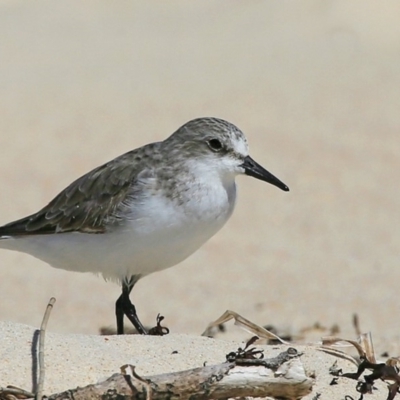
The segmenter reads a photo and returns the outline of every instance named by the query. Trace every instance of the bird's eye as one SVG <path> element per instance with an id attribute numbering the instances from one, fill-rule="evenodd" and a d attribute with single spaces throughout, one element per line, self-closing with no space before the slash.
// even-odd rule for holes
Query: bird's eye
<path id="1" fill-rule="evenodd" d="M 221 143 L 218 139 L 212 139 L 208 141 L 208 144 L 211 149 L 212 150 L 216 152 L 220 151 L 222 148 L 223 147 Z"/>

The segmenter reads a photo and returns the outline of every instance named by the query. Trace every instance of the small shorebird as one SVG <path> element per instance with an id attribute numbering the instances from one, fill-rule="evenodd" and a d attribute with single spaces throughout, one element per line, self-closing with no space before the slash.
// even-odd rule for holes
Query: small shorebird
<path id="1" fill-rule="evenodd" d="M 116 302 L 117 334 L 124 334 L 124 315 L 130 320 L 140 334 L 148 333 L 138 318 L 136 310 L 129 297 L 132 288 L 139 279 L 151 273 L 174 266 L 187 258 L 223 227 L 232 214 L 236 199 L 235 176 L 245 174 L 270 183 L 285 191 L 289 190 L 287 186 L 257 163 L 249 156 L 247 140 L 242 132 L 234 125 L 218 118 L 198 118 L 188 122 L 162 142 L 151 143 L 122 155 L 84 175 L 72 183 L 41 210 L 29 216 L 0 227 L 0 248 L 27 253 L 57 268 L 73 271 L 100 273 L 104 278 L 120 282 L 122 286 L 122 293 Z"/>

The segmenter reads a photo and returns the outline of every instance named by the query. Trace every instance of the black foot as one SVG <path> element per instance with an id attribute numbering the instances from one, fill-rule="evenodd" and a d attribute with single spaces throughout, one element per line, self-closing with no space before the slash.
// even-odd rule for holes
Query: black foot
<path id="1" fill-rule="evenodd" d="M 140 277 L 139 275 L 137 276 L 132 276 L 128 279 L 122 281 L 122 293 L 116 302 L 116 309 L 115 307 L 117 326 L 117 334 L 124 334 L 124 315 L 128 318 L 134 326 L 139 334 L 146 335 L 156 335 L 161 336 L 165 335 L 169 333 L 169 329 L 161 326 L 161 322 L 165 317 L 158 315 L 156 321 L 156 326 L 152 328 L 148 331 L 147 330 L 140 321 L 137 315 L 135 307 L 130 300 L 129 295 L 134 285 Z"/>
<path id="2" fill-rule="evenodd" d="M 139 334 L 148 334 L 147 330 L 144 327 L 140 321 L 137 315 L 135 307 L 131 302 L 129 298 L 129 290 L 124 290 L 125 288 L 123 285 L 123 291 L 121 295 L 118 299 L 116 303 L 116 310 L 117 330 L 117 334 L 124 334 L 124 325 L 123 321 L 124 315 L 128 318 L 137 330 Z"/>

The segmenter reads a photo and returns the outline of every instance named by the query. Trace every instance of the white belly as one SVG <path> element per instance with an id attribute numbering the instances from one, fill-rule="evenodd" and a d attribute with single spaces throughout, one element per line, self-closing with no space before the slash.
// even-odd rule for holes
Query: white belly
<path id="1" fill-rule="evenodd" d="M 43 235 L 34 235 L 16 239 L 12 238 L 0 239 L 0 248 L 24 252 L 44 261 L 54 267 L 74 271 L 100 273 L 107 279 L 118 280 L 134 275 L 146 275 L 178 264 L 194 252 L 220 229 L 230 217 L 234 207 L 236 194 L 235 183 L 228 189 L 214 190 L 212 196 L 194 199 L 192 204 L 184 209 L 179 207 L 169 200 L 157 197 L 150 198 L 143 205 L 132 207 L 132 212 L 125 224 L 117 226 L 111 231 L 103 234 L 71 233 L 63 233 Z"/>

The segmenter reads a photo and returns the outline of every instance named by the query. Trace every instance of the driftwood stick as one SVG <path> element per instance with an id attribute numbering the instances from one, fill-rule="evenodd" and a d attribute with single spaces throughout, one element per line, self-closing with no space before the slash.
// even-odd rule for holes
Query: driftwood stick
<path id="1" fill-rule="evenodd" d="M 49 396 L 47 400 L 83 400 L 100 399 L 104 400 L 119 399 L 150 399 L 155 400 L 168 398 L 180 400 L 187 399 L 197 400 L 204 399 L 224 399 L 232 397 L 264 397 L 268 396 L 278 398 L 299 399 L 312 391 L 313 380 L 306 376 L 305 372 L 300 360 L 291 353 L 288 357 L 282 357 L 281 365 L 276 365 L 276 358 L 271 365 L 263 359 L 257 360 L 252 360 L 251 365 L 247 365 L 242 359 L 211 366 L 172 373 L 146 377 L 139 377 L 132 366 L 126 366 L 122 367 L 123 374 L 115 374 L 103 382 Z"/>

